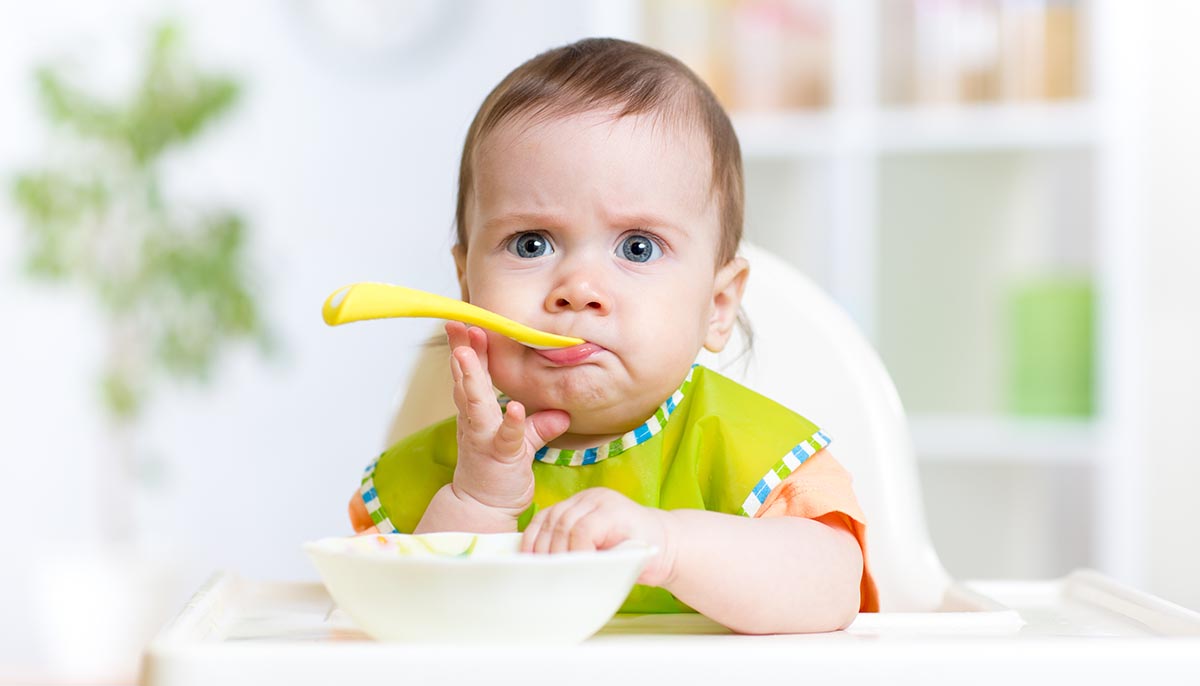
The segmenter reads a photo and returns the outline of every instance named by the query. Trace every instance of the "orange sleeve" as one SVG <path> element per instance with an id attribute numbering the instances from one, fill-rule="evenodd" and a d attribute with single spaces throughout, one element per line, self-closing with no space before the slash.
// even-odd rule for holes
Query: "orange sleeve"
<path id="1" fill-rule="evenodd" d="M 863 554 L 863 574 L 860 585 L 860 612 L 877 612 L 879 608 L 878 594 L 868 563 L 866 532 L 866 521 L 852 489 L 852 476 L 825 450 L 821 450 L 808 459 L 773 489 L 755 517 L 794 516 L 812 519 L 826 518 L 830 515 L 839 515 L 845 526 L 857 539 Z"/>
<path id="2" fill-rule="evenodd" d="M 363 501 L 359 490 L 355 490 L 354 494 L 349 503 L 349 516 L 351 524 L 356 534 L 377 532 L 375 525 Z"/>

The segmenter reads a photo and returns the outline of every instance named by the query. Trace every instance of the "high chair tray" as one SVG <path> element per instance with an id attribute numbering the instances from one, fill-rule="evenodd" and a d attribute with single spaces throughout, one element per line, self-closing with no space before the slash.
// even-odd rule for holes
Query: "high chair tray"
<path id="1" fill-rule="evenodd" d="M 1040 677 L 1062 681 L 1089 678 L 1101 684 L 1123 680 L 1200 683 L 1200 615 L 1090 572 L 1076 572 L 1062 579 L 1043 582 L 976 582 L 960 586 L 947 595 L 950 612 L 861 614 L 846 631 L 828 634 L 753 636 L 736 635 L 699 615 L 618 615 L 595 636 L 576 647 L 415 645 L 375 642 L 362 633 L 334 605 L 320 583 L 251 581 L 228 572 L 214 576 L 148 646 L 141 682 L 149 686 L 268 684 L 476 683 L 534 685 L 721 683 L 790 683 L 824 677 L 843 683 L 1010 684 Z"/>

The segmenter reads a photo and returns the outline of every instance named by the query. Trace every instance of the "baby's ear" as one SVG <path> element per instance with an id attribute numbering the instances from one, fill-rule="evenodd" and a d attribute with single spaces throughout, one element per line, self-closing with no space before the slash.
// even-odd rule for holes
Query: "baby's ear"
<path id="1" fill-rule="evenodd" d="M 469 291 L 466 279 L 466 247 L 461 244 L 457 244 L 452 247 L 451 252 L 456 265 L 457 279 L 459 283 L 461 292 L 462 301 L 469 302 Z"/>
<path id="2" fill-rule="evenodd" d="M 736 321 L 749 272 L 749 264 L 743 257 L 735 257 L 718 270 L 714 282 L 712 301 L 712 312 L 708 325 L 704 345 L 707 350 L 716 353 L 721 351 L 728 342 Z"/>

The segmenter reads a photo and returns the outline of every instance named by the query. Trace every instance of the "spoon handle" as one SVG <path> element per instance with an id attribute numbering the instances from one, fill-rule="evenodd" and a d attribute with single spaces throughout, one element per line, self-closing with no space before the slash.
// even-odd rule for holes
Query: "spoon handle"
<path id="1" fill-rule="evenodd" d="M 531 347 L 544 349 L 567 347 L 584 343 L 582 339 L 558 335 L 534 329 L 469 303 L 420 290 L 385 283 L 359 282 L 339 289 L 329 296 L 323 307 L 323 319 L 330 327 L 360 320 L 400 317 L 423 317 L 449 319 L 489 329 Z"/>

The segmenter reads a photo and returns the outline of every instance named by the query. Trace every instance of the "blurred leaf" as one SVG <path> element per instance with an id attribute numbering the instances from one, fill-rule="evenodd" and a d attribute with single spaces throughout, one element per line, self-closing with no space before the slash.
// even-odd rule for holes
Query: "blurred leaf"
<path id="1" fill-rule="evenodd" d="M 25 263 L 31 275 L 70 282 L 90 293 L 106 318 L 112 348 L 100 384 L 105 409 L 115 421 L 130 421 L 141 411 L 157 378 L 208 381 L 222 351 L 236 340 L 257 340 L 261 354 L 272 350 L 250 280 L 246 222 L 239 214 L 226 210 L 179 210 L 177 202 L 163 195 L 158 161 L 166 150 L 189 143 L 227 112 L 241 94 L 237 83 L 227 76 L 201 72 L 184 57 L 181 30 L 169 22 L 154 29 L 139 84 L 125 102 L 105 102 L 69 81 L 61 71 L 47 66 L 36 71 L 39 99 L 48 121 L 59 126 L 67 157 L 20 174 L 13 180 L 11 192 L 26 229 Z"/>
<path id="2" fill-rule="evenodd" d="M 63 74 L 51 67 L 41 67 L 36 73 L 42 107 L 52 122 L 69 126 L 81 135 L 106 141 L 122 148 L 140 165 L 148 164 L 170 146 L 191 140 L 208 124 L 218 118 L 235 103 L 240 93 L 237 83 L 229 77 L 201 73 L 185 61 L 181 54 L 182 43 L 178 26 L 166 24 L 156 29 L 140 84 L 132 100 L 125 106 L 106 103 L 67 82 Z"/>
<path id="3" fill-rule="evenodd" d="M 66 83 L 62 75 L 50 67 L 41 67 L 35 74 L 39 89 L 39 94 L 43 109 L 53 123 L 68 125 L 83 135 L 108 140 L 121 140 L 124 136 L 124 118 L 119 109 L 104 103 Z"/>
<path id="4" fill-rule="evenodd" d="M 40 170 L 18 176 L 13 185 L 13 198 L 18 210 L 24 217 L 29 250 L 26 260 L 26 266 L 30 274 L 36 277 L 52 279 L 65 279 L 77 268 L 80 257 L 80 235 L 89 217 L 101 214 L 106 210 L 110 195 L 100 178 L 81 179 L 69 177 L 66 173 L 50 170 Z"/>
<path id="5" fill-rule="evenodd" d="M 163 363 L 176 374 L 202 379 L 208 374 L 219 338 L 235 339 L 253 337 L 262 328 L 257 306 L 245 280 L 246 267 L 243 252 L 245 225 L 240 217 L 231 213 L 219 213 L 201 220 L 198 227 L 188 233 L 179 231 L 155 235 L 147 242 L 146 270 L 151 288 L 172 302 L 171 314 L 164 318 L 163 332 L 155 344 Z"/>
<path id="6" fill-rule="evenodd" d="M 136 416 L 141 408 L 143 392 L 140 391 L 128 376 L 109 369 L 101 378 L 101 388 L 104 405 L 111 415 L 119 421 L 127 421 Z"/>
<path id="7" fill-rule="evenodd" d="M 230 78 L 201 74 L 184 64 L 179 54 L 181 44 L 178 28 L 172 25 L 164 25 L 158 29 L 149 54 L 146 73 L 128 114 L 129 143 L 136 159 L 143 163 L 157 156 L 169 145 L 189 141 L 202 130 L 207 123 L 221 115 L 236 101 L 239 91 L 237 84 Z"/>

